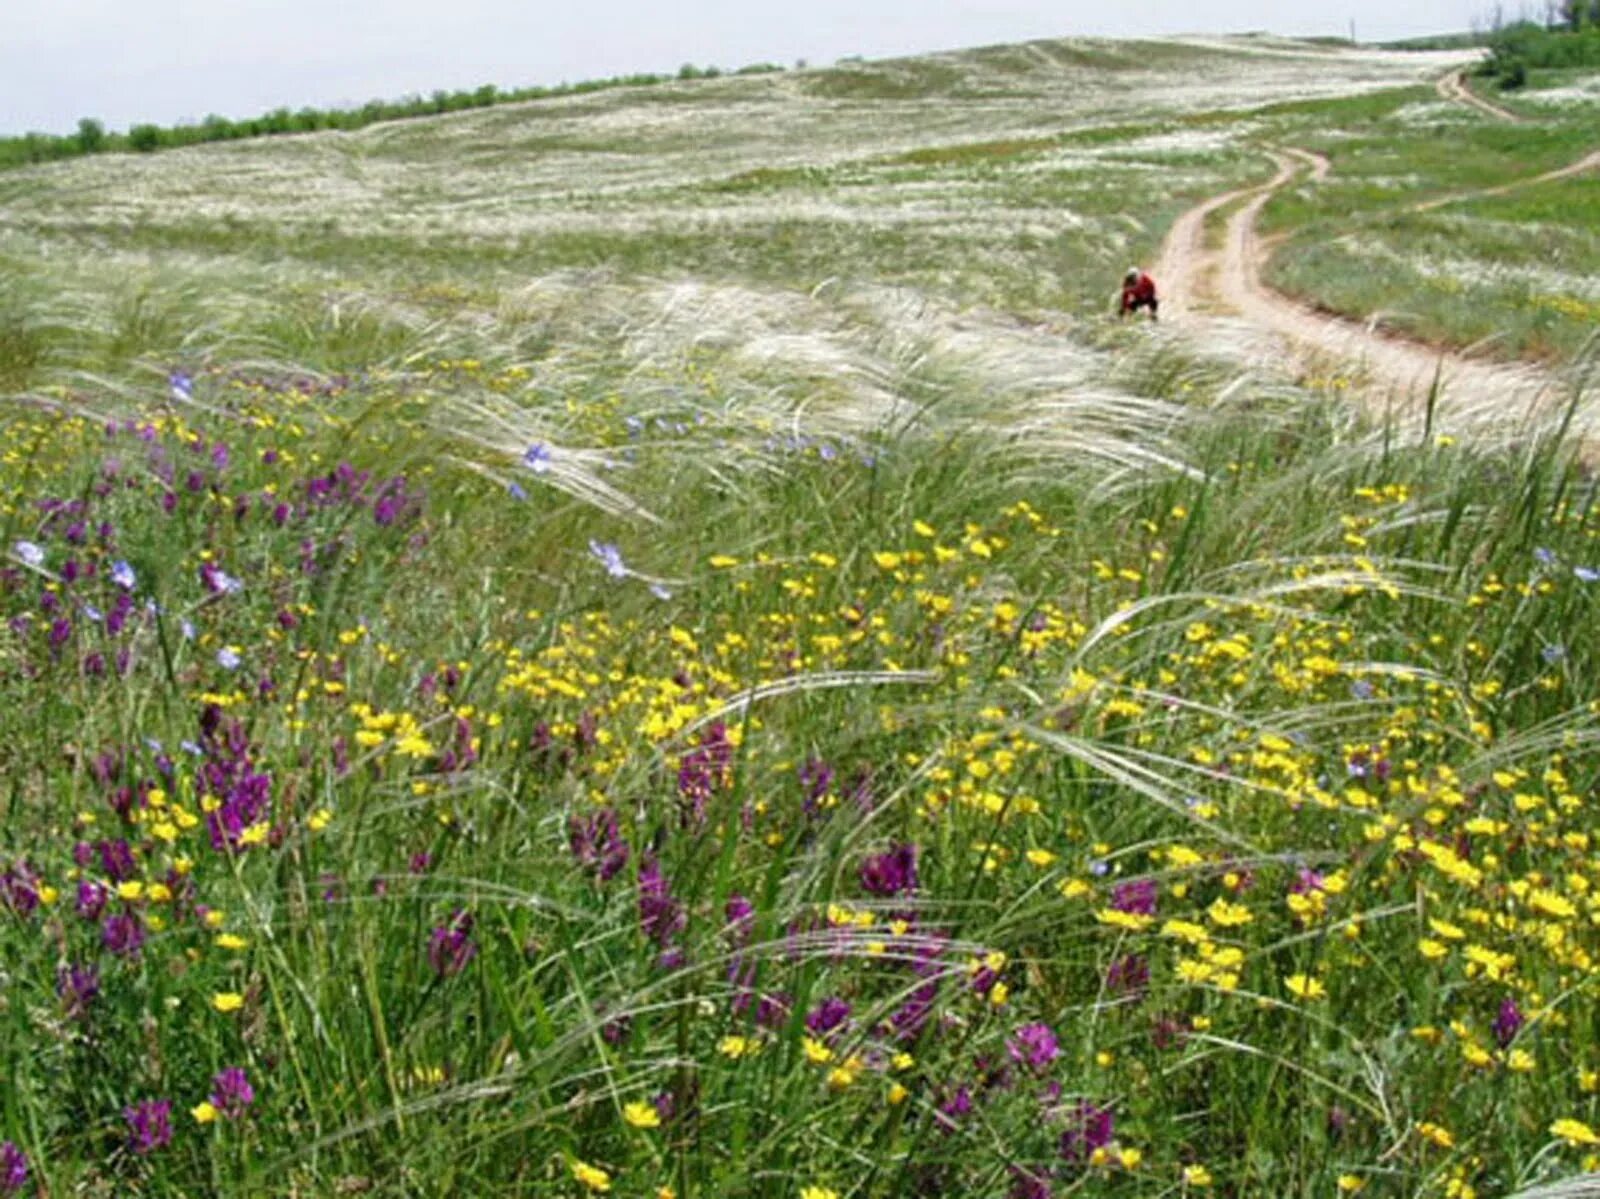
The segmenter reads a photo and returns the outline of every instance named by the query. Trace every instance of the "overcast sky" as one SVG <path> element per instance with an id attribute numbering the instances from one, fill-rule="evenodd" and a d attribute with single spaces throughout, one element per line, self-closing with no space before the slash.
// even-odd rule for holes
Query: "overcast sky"
<path id="1" fill-rule="evenodd" d="M 211 112 L 244 117 L 280 106 L 338 106 L 492 82 L 507 87 L 554 83 L 640 71 L 670 72 L 685 62 L 733 67 L 759 61 L 827 63 L 850 53 L 874 57 L 1073 34 L 1123 36 L 1261 30 L 1285 33 L 1346 34 L 1353 18 L 1359 38 L 1377 40 L 1465 28 L 1488 7 L 1486 0 L 1130 0 L 1117 4 L 1095 0 L 667 0 L 0 0 L 0 133 L 71 130 L 80 116 L 96 116 L 115 129 L 144 121 L 165 124 L 201 118 Z"/>

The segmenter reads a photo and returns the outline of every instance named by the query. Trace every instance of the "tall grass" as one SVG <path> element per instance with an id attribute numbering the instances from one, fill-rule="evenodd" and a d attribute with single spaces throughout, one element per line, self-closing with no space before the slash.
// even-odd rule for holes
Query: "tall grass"
<path id="1" fill-rule="evenodd" d="M 770 1196 L 1515 1194 L 1592 1170 L 1600 1070 L 1593 949 L 1600 498 L 1559 411 L 1484 431 L 1427 418 L 1374 422 L 1333 383 L 1248 370 L 1250 332 L 1217 322 L 1210 343 L 956 301 L 897 279 L 564 271 L 513 282 L 460 256 L 402 277 L 361 260 L 324 272 L 138 245 L 138 230 L 109 244 L 138 270 L 109 294 L 83 248 L 5 294 L 7 404 L 0 412 L 0 1062 L 0 1193 Z M 12 231 L 22 262 L 76 234 Z"/>

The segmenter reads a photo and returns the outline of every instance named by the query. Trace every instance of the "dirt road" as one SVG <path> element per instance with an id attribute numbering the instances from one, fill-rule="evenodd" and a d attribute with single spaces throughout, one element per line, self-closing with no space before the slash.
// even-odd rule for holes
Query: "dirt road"
<path id="1" fill-rule="evenodd" d="M 1372 322 L 1362 323 L 1317 312 L 1270 289 L 1261 277 L 1268 257 L 1256 232 L 1260 213 L 1276 191 L 1294 181 L 1308 164 L 1314 172 L 1327 170 L 1326 159 L 1300 151 L 1279 151 L 1273 156 L 1279 170 L 1273 180 L 1229 218 L 1221 259 L 1217 294 L 1221 302 L 1252 321 L 1299 345 L 1343 361 L 1359 363 L 1367 380 L 1366 395 L 1385 408 L 1423 400 L 1437 380 L 1454 408 L 1487 406 L 1524 407 L 1550 391 L 1555 381 L 1535 368 L 1484 363 L 1379 333 Z"/>
<path id="2" fill-rule="evenodd" d="M 1463 200 L 1472 200 L 1496 197 L 1540 184 L 1562 180 L 1593 170 L 1600 170 L 1600 150 L 1596 150 L 1583 158 L 1558 169 L 1536 176 L 1485 189 L 1436 198 L 1416 205 L 1409 211 L 1426 212 Z"/>
<path id="3" fill-rule="evenodd" d="M 1268 255 L 1256 228 L 1261 212 L 1274 194 L 1308 173 L 1313 181 L 1326 178 L 1332 166 L 1325 157 L 1304 150 L 1287 149 L 1270 152 L 1277 173 L 1264 184 L 1212 197 L 1184 214 L 1171 229 L 1159 259 L 1157 278 L 1164 280 L 1169 298 L 1163 309 L 1198 327 L 1207 319 L 1205 312 L 1234 313 L 1280 339 L 1287 358 L 1307 370 L 1320 358 L 1354 368 L 1356 392 L 1373 410 L 1405 420 L 1416 420 L 1426 411 L 1428 395 L 1438 386 L 1438 424 L 1453 431 L 1512 432 L 1548 414 L 1571 395 L 1569 383 L 1538 367 L 1489 363 L 1384 334 L 1375 325 L 1320 313 L 1269 288 L 1262 277 Z M 1204 229 L 1209 216 L 1235 203 L 1220 250 L 1207 248 Z M 1595 446 L 1593 416 L 1587 415 L 1586 441 Z M 1586 168 L 1580 162 L 1562 170 L 1567 175 Z"/>
<path id="4" fill-rule="evenodd" d="M 1471 91 L 1466 81 L 1467 69 L 1462 69 L 1450 73 L 1440 79 L 1436 86 L 1441 98 L 1471 107 L 1487 115 L 1506 122 L 1520 123 L 1522 118 L 1513 112 L 1480 97 Z"/>
<path id="5" fill-rule="evenodd" d="M 1573 394 L 1571 381 L 1534 366 L 1484 362 L 1380 332 L 1376 319 L 1362 322 L 1320 312 L 1271 289 L 1262 278 L 1270 254 L 1256 230 L 1261 212 L 1274 194 L 1308 174 L 1312 184 L 1327 180 L 1333 165 L 1324 155 L 1286 147 L 1270 151 L 1276 172 L 1268 182 L 1211 197 L 1182 215 L 1170 230 L 1157 264 L 1156 277 L 1165 283 L 1164 310 L 1177 318 L 1203 323 L 1206 311 L 1235 314 L 1279 339 L 1289 359 L 1306 368 L 1319 358 L 1356 368 L 1357 394 L 1372 408 L 1403 419 L 1416 419 L 1436 388 L 1439 401 L 1435 414 L 1449 427 L 1513 430 L 1559 407 Z M 1427 211 L 1465 199 L 1496 196 L 1600 168 L 1600 150 L 1562 168 L 1489 189 L 1437 198 L 1415 206 L 1412 211 Z M 1439 95 L 1501 121 L 1518 122 L 1519 116 L 1472 93 L 1465 83 L 1465 70 L 1454 71 L 1437 81 Z M 1591 459 L 1600 448 L 1600 421 L 1590 404 L 1577 423 Z M 1207 246 L 1206 224 L 1214 214 L 1234 206 L 1220 250 Z"/>

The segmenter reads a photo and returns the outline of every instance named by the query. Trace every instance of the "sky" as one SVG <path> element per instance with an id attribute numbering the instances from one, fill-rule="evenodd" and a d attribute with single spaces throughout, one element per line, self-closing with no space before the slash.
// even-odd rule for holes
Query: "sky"
<path id="1" fill-rule="evenodd" d="M 477 0 L 0 0 L 0 134 L 70 131 L 81 116 L 94 116 L 117 130 L 142 121 L 170 125 L 215 113 L 241 118 L 281 107 L 331 107 L 492 83 L 504 87 L 542 85 L 644 71 L 670 73 L 686 62 L 730 68 L 757 62 L 828 64 L 846 55 L 878 57 L 1057 36 L 1139 36 L 1260 30 L 1297 34 L 1347 35 L 1353 19 L 1359 39 L 1378 40 L 1465 29 L 1487 9 L 1484 0 L 1132 0 L 1116 5 L 1100 0 Z"/>

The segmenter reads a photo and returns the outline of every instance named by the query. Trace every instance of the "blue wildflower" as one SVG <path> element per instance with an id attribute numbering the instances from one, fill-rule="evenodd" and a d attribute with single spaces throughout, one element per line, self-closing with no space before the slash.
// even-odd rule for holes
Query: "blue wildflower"
<path id="1" fill-rule="evenodd" d="M 507 486 L 507 491 L 514 500 L 520 501 L 524 501 L 528 498 L 526 490 L 519 484 L 514 481 L 510 481 Z"/>
<path id="2" fill-rule="evenodd" d="M 614 578 L 626 578 L 630 572 L 624 562 L 619 549 L 614 543 L 604 543 L 591 540 L 589 544 L 590 552 L 604 567 L 609 575 Z"/>
<path id="3" fill-rule="evenodd" d="M 193 386 L 193 376 L 189 373 L 180 369 L 175 369 L 169 375 L 168 381 L 173 398 L 181 402 L 187 402 L 192 398 Z"/>
<path id="4" fill-rule="evenodd" d="M 536 442 L 529 447 L 523 455 L 523 463 L 536 474 L 546 473 L 550 467 L 552 458 L 549 448 L 543 442 Z"/>
<path id="5" fill-rule="evenodd" d="M 242 660 L 240 654 L 231 647 L 224 647 L 217 652 L 216 659 L 219 666 L 228 671 L 236 670 L 241 664 Z"/>
<path id="6" fill-rule="evenodd" d="M 1593 568 L 1580 566 L 1574 568 L 1574 575 L 1581 582 L 1586 583 L 1592 583 L 1600 580 L 1600 571 Z"/>
<path id="7" fill-rule="evenodd" d="M 118 560 L 113 565 L 110 572 L 111 581 L 117 586 L 129 591 L 133 590 L 136 585 L 136 572 L 126 560 Z"/>
<path id="8" fill-rule="evenodd" d="M 43 548 L 32 542 L 24 540 L 18 540 L 12 549 L 16 557 L 26 565 L 33 568 L 41 568 L 45 560 L 45 552 Z"/>

